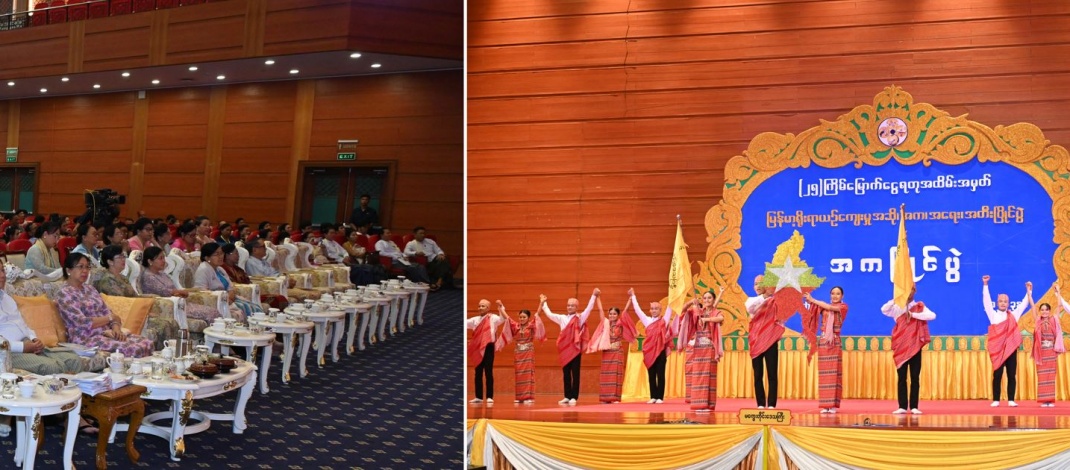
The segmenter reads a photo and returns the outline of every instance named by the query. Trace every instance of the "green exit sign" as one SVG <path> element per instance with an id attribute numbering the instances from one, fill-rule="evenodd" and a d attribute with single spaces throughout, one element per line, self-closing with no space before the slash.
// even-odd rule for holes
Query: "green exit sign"
<path id="1" fill-rule="evenodd" d="M 356 154 L 355 152 L 347 153 L 341 153 L 341 152 L 337 154 L 337 159 L 340 160 L 356 160 Z"/>
<path id="2" fill-rule="evenodd" d="M 17 161 L 18 150 L 17 146 L 13 148 L 6 148 L 6 162 L 12 163 Z"/>

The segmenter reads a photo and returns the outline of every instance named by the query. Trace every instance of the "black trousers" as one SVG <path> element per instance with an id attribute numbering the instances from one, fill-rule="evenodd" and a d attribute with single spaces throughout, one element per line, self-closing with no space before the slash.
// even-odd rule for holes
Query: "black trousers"
<path id="1" fill-rule="evenodd" d="M 922 361 L 922 352 L 920 351 L 905 362 L 902 366 L 897 369 L 897 392 L 899 408 L 907 410 L 918 408 L 919 404 L 920 380 L 920 376 Z M 908 373 L 910 381 L 909 396 L 907 387 Z"/>
<path id="2" fill-rule="evenodd" d="M 662 351 L 655 361 L 648 369 L 648 380 L 651 399 L 664 399 L 665 387 L 665 377 L 667 357 L 666 352 Z"/>
<path id="3" fill-rule="evenodd" d="M 1011 354 L 1008 358 L 999 368 L 994 371 L 992 386 L 992 391 L 993 401 L 1000 401 L 1001 397 L 1001 384 L 1004 370 L 1007 370 L 1007 382 L 1008 400 L 1013 401 L 1016 399 L 1016 385 L 1017 355 L 1016 352 Z"/>
<path id="4" fill-rule="evenodd" d="M 575 358 L 565 365 L 562 369 L 563 373 L 564 393 L 564 397 L 570 399 L 578 399 L 580 384 L 580 370 L 582 354 L 577 354 Z"/>
<path id="5" fill-rule="evenodd" d="M 495 350 L 495 343 L 489 343 L 485 349 L 483 359 L 475 369 L 475 396 L 480 399 L 484 398 L 484 375 L 486 386 L 486 398 L 493 398 L 493 366 Z"/>
<path id="6" fill-rule="evenodd" d="M 778 383 L 778 343 L 774 343 L 769 349 L 757 357 L 752 359 L 752 366 L 754 373 L 754 391 L 757 402 L 757 406 L 776 406 L 777 401 Z M 769 386 L 767 395 L 763 380 L 765 373 L 763 369 L 763 361 L 764 363 L 764 368 L 768 370 L 768 382 Z"/>

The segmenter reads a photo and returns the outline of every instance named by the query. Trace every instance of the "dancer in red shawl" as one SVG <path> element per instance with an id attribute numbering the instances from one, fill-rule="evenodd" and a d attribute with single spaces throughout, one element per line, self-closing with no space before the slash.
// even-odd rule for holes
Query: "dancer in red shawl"
<path id="1" fill-rule="evenodd" d="M 778 386 L 778 344 L 785 330 L 784 324 L 775 317 L 775 310 L 771 308 L 762 308 L 769 305 L 774 291 L 774 287 L 762 287 L 758 285 L 762 282 L 763 276 L 759 275 L 755 280 L 755 287 L 759 294 L 757 297 L 748 298 L 745 304 L 750 319 L 749 346 L 754 376 L 754 390 L 758 408 L 775 408 L 777 402 Z M 768 395 L 764 385 L 766 370 L 768 371 Z"/>
<path id="2" fill-rule="evenodd" d="M 475 366 L 475 398 L 469 402 L 473 404 L 483 403 L 484 391 L 484 375 L 486 387 L 486 404 L 493 404 L 493 364 L 495 350 L 501 348 L 496 345 L 498 326 L 504 322 L 503 318 L 490 312 L 490 301 L 482 298 L 479 303 L 479 310 L 480 316 L 467 319 L 465 323 L 467 328 L 474 331 L 468 347 L 468 355 L 469 365 Z"/>
<path id="3" fill-rule="evenodd" d="M 896 323 L 892 331 L 892 341 L 893 359 L 897 368 L 897 393 L 899 408 L 892 414 L 904 414 L 908 412 L 915 414 L 922 414 L 919 408 L 921 358 L 922 350 L 931 340 L 927 322 L 935 319 L 936 315 L 921 302 L 915 301 L 916 286 L 912 286 L 906 309 L 900 308 L 892 299 L 883 305 L 881 310 L 884 315 L 894 319 Z M 908 372 L 910 381 L 909 394 L 907 386 Z"/>
<path id="4" fill-rule="evenodd" d="M 602 350 L 602 358 L 599 379 L 600 388 L 599 399 L 601 403 L 619 403 L 621 399 L 625 367 L 625 361 L 628 349 L 628 344 L 636 340 L 637 333 L 634 323 L 616 307 L 610 307 L 608 318 L 602 307 L 601 300 L 598 298 L 597 304 L 600 314 L 600 323 L 593 334 L 586 352 L 591 353 Z"/>
<path id="5" fill-rule="evenodd" d="M 1009 310 L 1009 297 L 1005 294 L 999 293 L 996 304 L 992 302 L 988 284 L 990 276 L 984 274 L 982 278 L 983 284 L 983 306 L 990 322 L 987 339 L 987 346 L 993 368 L 992 394 L 993 398 L 992 407 L 998 407 L 1001 397 L 1001 389 L 1003 370 L 1007 371 L 1008 406 L 1016 407 L 1017 357 L 1017 351 L 1022 342 L 1018 321 L 1027 309 L 1032 287 L 1031 281 L 1026 283 L 1027 294 L 1014 310 Z"/>
<path id="6" fill-rule="evenodd" d="M 1066 351 L 1060 323 L 1061 311 L 1070 309 L 1070 306 L 1062 296 L 1057 281 L 1054 285 L 1059 303 L 1053 316 L 1049 304 L 1041 304 L 1033 334 L 1033 345 L 1032 354 L 1036 365 L 1038 381 L 1037 394 L 1037 400 L 1041 407 L 1054 407 L 1056 396 L 1056 383 L 1058 355 Z M 1033 308 L 1033 301 L 1030 297 L 1030 307 Z"/>
<path id="7" fill-rule="evenodd" d="M 722 339 L 720 333 L 720 325 L 725 319 L 716 308 L 724 291 L 723 285 L 716 298 L 710 290 L 702 295 L 701 300 L 695 299 L 686 306 L 681 326 L 681 337 L 687 337 L 689 342 L 694 341 L 693 349 L 694 353 L 690 386 L 691 409 L 697 412 L 708 412 L 715 409 L 717 394 L 717 365 L 723 354 Z"/>
<path id="8" fill-rule="evenodd" d="M 671 309 L 667 309 L 666 313 L 662 316 L 662 305 L 658 302 L 650 302 L 650 316 L 641 309 L 634 293 L 634 289 L 628 289 L 629 299 L 639 318 L 643 323 L 646 331 L 643 346 L 644 364 L 648 370 L 648 383 L 650 391 L 650 399 L 647 403 L 663 403 L 665 391 L 665 370 L 668 350 L 672 347 L 670 327 Z"/>
<path id="9" fill-rule="evenodd" d="M 533 404 L 535 387 L 534 378 L 534 340 L 545 341 L 545 328 L 538 312 L 546 300 L 542 299 L 533 320 L 530 310 L 520 310 L 518 314 L 519 322 L 513 320 L 509 317 L 503 304 L 498 300 L 499 311 L 502 316 L 508 320 L 508 327 L 504 329 L 501 340 L 506 343 L 515 340 L 515 392 L 516 396 L 515 403 Z"/>
<path id="10" fill-rule="evenodd" d="M 842 398 L 842 350 L 840 336 L 842 325 L 848 310 L 848 305 L 842 302 L 843 294 L 843 287 L 836 286 L 831 289 L 829 304 L 815 299 L 808 292 L 804 297 L 810 304 L 810 314 L 803 325 L 808 338 L 818 338 L 816 349 L 812 343 L 810 356 L 817 349 L 819 360 L 818 366 L 819 404 L 822 413 L 835 413 L 840 406 Z"/>
<path id="11" fill-rule="evenodd" d="M 550 311 L 548 306 L 545 302 L 545 296 L 540 296 L 543 300 L 542 308 L 548 319 L 559 325 L 561 329 L 557 342 L 559 361 L 563 371 L 564 399 L 557 403 L 562 404 L 575 405 L 579 395 L 580 385 L 580 369 L 582 353 L 588 346 L 589 334 L 586 324 L 587 319 L 594 306 L 595 300 L 600 294 L 600 290 L 595 288 L 588 305 L 582 313 L 576 313 L 579 303 L 577 299 L 571 297 L 566 304 L 567 314 L 556 314 Z"/>

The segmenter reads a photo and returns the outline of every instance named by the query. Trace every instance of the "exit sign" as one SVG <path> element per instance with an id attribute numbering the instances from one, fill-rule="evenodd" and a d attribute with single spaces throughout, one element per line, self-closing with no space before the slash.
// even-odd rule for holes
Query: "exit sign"
<path id="1" fill-rule="evenodd" d="M 17 161 L 18 150 L 17 146 L 13 148 L 6 148 L 6 162 L 12 163 Z"/>
<path id="2" fill-rule="evenodd" d="M 341 152 L 337 154 L 337 159 L 340 160 L 356 160 L 356 152 L 352 152 L 346 153 Z"/>

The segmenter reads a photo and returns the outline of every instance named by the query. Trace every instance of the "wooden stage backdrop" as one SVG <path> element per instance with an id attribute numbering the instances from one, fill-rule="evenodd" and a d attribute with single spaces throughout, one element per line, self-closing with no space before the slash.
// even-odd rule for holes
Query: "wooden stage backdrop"
<path id="1" fill-rule="evenodd" d="M 1014 2 L 978 0 L 920 5 L 869 0 L 801 2 L 700 0 L 684 2 L 599 0 L 576 2 L 501 1 L 472 2 L 468 9 L 468 315 L 473 315 L 478 298 L 502 299 L 511 310 L 535 307 L 539 293 L 548 294 L 553 310 L 562 311 L 567 297 L 577 296 L 584 304 L 593 287 L 602 287 L 605 306 L 622 306 L 627 288 L 634 285 L 642 302 L 664 298 L 677 213 L 682 215 L 691 260 L 701 260 L 707 250 L 702 218 L 722 195 L 724 164 L 760 132 L 796 133 L 843 114 L 893 83 L 910 91 L 917 100 L 992 126 L 1022 122 L 1035 123 L 1054 144 L 1070 144 L 1070 122 L 1065 117 L 1070 98 L 1070 53 L 1069 3 L 1058 0 Z M 549 326 L 550 341 L 538 348 L 538 391 L 560 393 L 561 379 L 552 342 L 559 329 Z M 598 361 L 593 356 L 583 362 L 583 393 L 596 393 Z M 498 382 L 511 382 L 512 352 L 498 354 Z"/>

